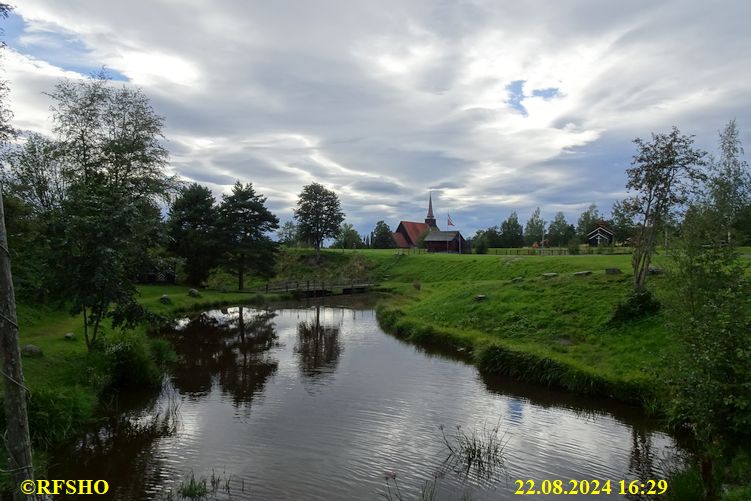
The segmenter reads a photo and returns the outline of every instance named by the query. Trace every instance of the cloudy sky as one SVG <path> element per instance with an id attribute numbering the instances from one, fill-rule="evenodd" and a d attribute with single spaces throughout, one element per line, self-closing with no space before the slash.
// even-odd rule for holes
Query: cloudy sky
<path id="1" fill-rule="evenodd" d="M 50 102 L 45 95 L 60 78 L 81 78 L 105 66 L 115 80 L 141 87 L 166 121 L 165 135 L 173 169 L 185 178 L 208 185 L 219 195 L 238 179 L 254 184 L 283 222 L 288 219 L 302 186 L 316 180 L 339 193 L 348 219 L 363 233 L 383 218 L 394 228 L 400 219 L 422 220 L 431 188 L 439 226 L 445 226 L 447 211 L 463 233 L 497 224 L 515 209 L 523 222 L 538 205 L 548 221 L 560 209 L 572 221 L 592 202 L 606 212 L 624 193 L 625 173 L 634 151 L 631 139 L 675 126 L 696 136 L 698 145 L 714 151 L 719 128 L 735 117 L 746 145 L 751 144 L 751 1 L 660 1 L 505 1 L 492 0 L 264 1 L 133 0 L 128 2 L 85 0 L 17 0 L 14 14 L 3 22 L 7 47 L 1 66 L 11 87 L 10 103 L 18 129 L 49 131 Z"/>

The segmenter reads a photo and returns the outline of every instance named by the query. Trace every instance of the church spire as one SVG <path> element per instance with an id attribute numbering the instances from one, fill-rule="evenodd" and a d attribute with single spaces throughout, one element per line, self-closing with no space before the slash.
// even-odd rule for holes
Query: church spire
<path id="1" fill-rule="evenodd" d="M 436 220 L 434 216 L 432 202 L 432 192 L 430 192 L 429 199 L 429 205 L 427 215 L 425 219 L 425 223 L 432 229 L 437 229 Z"/>

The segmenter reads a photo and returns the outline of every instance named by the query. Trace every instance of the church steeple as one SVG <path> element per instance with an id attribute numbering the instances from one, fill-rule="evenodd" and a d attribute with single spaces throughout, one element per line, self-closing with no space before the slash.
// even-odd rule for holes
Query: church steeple
<path id="1" fill-rule="evenodd" d="M 427 214 L 425 222 L 429 227 L 433 229 L 437 229 L 436 220 L 433 213 L 432 198 L 432 192 L 430 192 L 429 199 L 429 205 Z"/>

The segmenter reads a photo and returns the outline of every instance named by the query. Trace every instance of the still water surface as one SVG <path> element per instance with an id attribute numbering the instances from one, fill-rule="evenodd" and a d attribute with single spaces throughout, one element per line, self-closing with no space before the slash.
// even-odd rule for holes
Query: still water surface
<path id="1" fill-rule="evenodd" d="M 217 475 L 219 499 L 379 499 L 387 492 L 384 472 L 394 472 L 403 499 L 418 499 L 425 482 L 435 483 L 438 499 L 545 499 L 545 496 L 515 496 L 516 479 L 554 480 L 583 479 L 613 480 L 613 494 L 602 499 L 617 499 L 618 480 L 663 478 L 663 462 L 676 453 L 675 443 L 633 408 L 485 376 L 464 361 L 398 340 L 380 330 L 371 306 L 320 304 L 267 310 L 244 307 L 210 311 L 178 321 L 174 329 L 166 334 L 176 347 L 178 362 L 162 391 L 122 400 L 119 415 L 83 438 L 77 445 L 54 454 L 50 478 L 108 479 L 113 499 L 154 499 L 179 486 L 192 471 L 197 478 Z M 498 425 L 506 443 L 504 468 L 497 468 L 484 475 L 466 474 L 444 464 L 448 450 L 441 436 L 441 424 L 450 438 L 460 425 L 465 434 L 489 432 Z"/>

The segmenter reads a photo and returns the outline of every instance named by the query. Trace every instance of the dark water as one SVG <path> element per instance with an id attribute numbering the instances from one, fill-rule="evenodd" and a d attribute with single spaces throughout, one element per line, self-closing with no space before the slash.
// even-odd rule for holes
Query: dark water
<path id="1" fill-rule="evenodd" d="M 403 499 L 419 499 L 426 481 L 436 489 L 436 499 L 465 499 L 482 500 L 546 498 L 515 495 L 516 479 L 552 480 L 587 479 L 612 480 L 613 494 L 586 498 L 618 499 L 618 480 L 663 478 L 664 462 L 676 455 L 675 443 L 633 408 L 578 397 L 539 387 L 486 377 L 463 361 L 400 341 L 380 330 L 371 307 L 321 305 L 270 310 L 238 308 L 210 311 L 182 321 L 167 335 L 174 343 L 180 360 L 161 392 L 122 400 L 119 414 L 79 443 L 52 456 L 51 478 L 107 479 L 114 499 L 156 499 L 176 493 L 191 471 L 198 478 L 216 476 L 215 496 L 220 499 L 381 499 L 387 492 L 384 471 L 394 472 Z M 472 467 L 467 475 L 457 455 L 447 464 L 448 450 L 439 428 L 442 424 L 451 444 L 459 426 L 465 435 L 483 437 L 484 443 L 504 437 L 503 466 L 494 461 L 484 472 Z"/>

